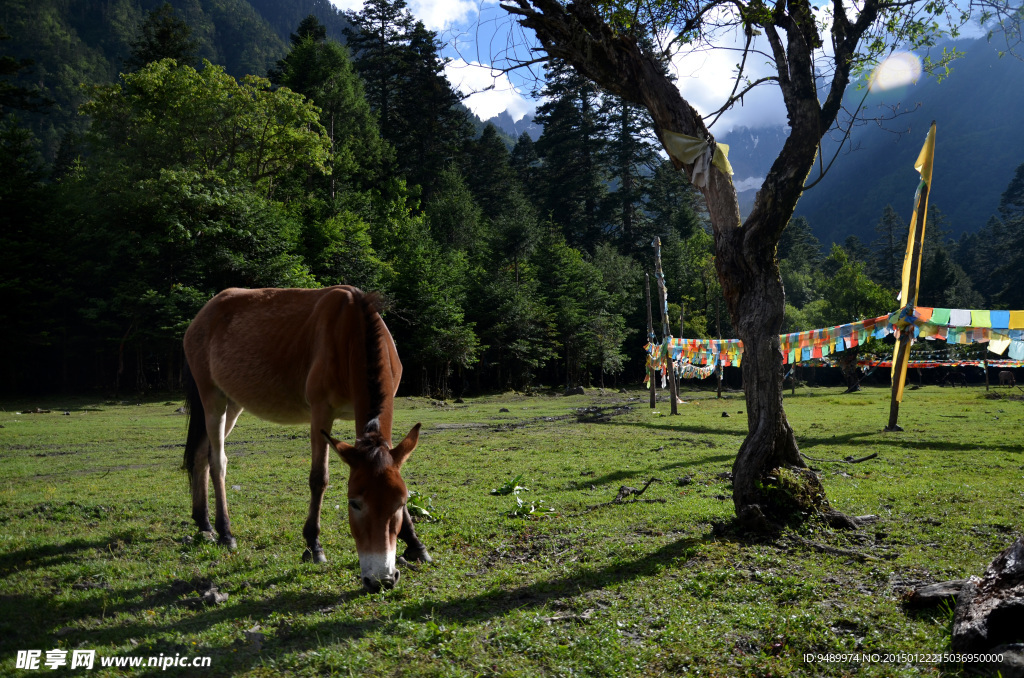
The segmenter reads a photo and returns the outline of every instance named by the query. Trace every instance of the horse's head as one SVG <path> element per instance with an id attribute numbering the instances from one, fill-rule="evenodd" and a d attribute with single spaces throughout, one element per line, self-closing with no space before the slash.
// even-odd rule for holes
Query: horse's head
<path id="1" fill-rule="evenodd" d="M 393 448 L 381 432 L 376 418 L 368 424 L 354 446 L 321 432 L 350 468 L 348 484 L 348 510 L 350 527 L 358 550 L 363 585 L 371 592 L 393 588 L 400 576 L 396 566 L 397 537 L 402 528 L 404 508 L 408 497 L 407 489 L 400 473 L 400 468 L 416 446 L 421 424 L 416 424 L 402 441 Z"/>

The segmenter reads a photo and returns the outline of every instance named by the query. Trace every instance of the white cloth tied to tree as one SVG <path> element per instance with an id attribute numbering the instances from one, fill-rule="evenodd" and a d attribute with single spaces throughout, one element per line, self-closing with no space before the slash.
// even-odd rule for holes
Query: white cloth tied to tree
<path id="1" fill-rule="evenodd" d="M 724 173 L 732 176 L 733 170 L 727 158 L 729 148 L 727 144 L 717 143 L 713 146 L 706 140 L 676 132 L 665 130 L 663 134 L 663 141 L 666 148 L 672 157 L 685 164 L 693 164 L 693 170 L 690 179 L 695 186 L 702 188 L 706 187 L 712 166 L 716 167 Z"/>

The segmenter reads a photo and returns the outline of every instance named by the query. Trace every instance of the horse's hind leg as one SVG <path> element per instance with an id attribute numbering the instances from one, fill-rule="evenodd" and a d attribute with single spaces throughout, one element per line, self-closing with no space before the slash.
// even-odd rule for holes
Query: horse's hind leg
<path id="1" fill-rule="evenodd" d="M 236 539 L 231 535 L 230 522 L 227 506 L 225 482 L 226 478 L 227 459 L 224 447 L 225 438 L 242 410 L 237 405 L 220 393 L 217 404 L 204 405 L 207 410 L 207 430 L 210 441 L 209 460 L 211 480 L 214 486 L 216 517 L 215 526 L 219 536 L 218 543 L 232 549 L 236 548 Z"/>
<path id="2" fill-rule="evenodd" d="M 192 517 L 199 531 L 212 535 L 213 530 L 209 518 L 208 494 L 209 482 L 209 453 L 210 447 L 208 441 L 204 440 L 195 453 L 194 463 L 191 482 L 192 504 Z"/>

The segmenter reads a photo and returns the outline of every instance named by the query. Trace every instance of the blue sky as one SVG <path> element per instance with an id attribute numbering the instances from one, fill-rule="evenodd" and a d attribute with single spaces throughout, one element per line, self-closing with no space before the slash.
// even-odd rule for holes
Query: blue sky
<path id="1" fill-rule="evenodd" d="M 525 54 L 527 37 L 507 13 L 499 7 L 497 0 L 407 0 L 410 11 L 430 29 L 435 31 L 445 46 L 444 55 L 451 59 L 447 69 L 448 76 L 453 85 L 468 97 L 464 103 L 485 121 L 506 110 L 517 120 L 537 107 L 530 94 L 536 78 L 528 72 L 503 73 L 491 67 L 508 68 L 507 60 L 513 49 Z M 331 0 L 338 8 L 358 11 L 362 6 L 362 0 Z"/>
<path id="2" fill-rule="evenodd" d="M 444 53 L 451 61 L 447 68 L 449 79 L 455 87 L 468 96 L 464 103 L 482 119 L 487 120 L 506 110 L 517 120 L 536 108 L 537 102 L 530 94 L 537 87 L 541 66 L 502 72 L 517 61 L 529 60 L 533 33 L 521 29 L 511 16 L 501 9 L 497 0 L 407 0 L 410 11 L 429 28 L 437 32 L 445 46 Z M 673 59 L 679 88 L 684 96 L 703 116 L 715 111 L 729 95 L 733 86 L 733 74 L 739 59 L 738 52 L 726 48 L 741 46 L 741 36 L 724 35 L 715 41 L 715 48 L 682 52 Z M 711 130 L 718 136 L 738 126 L 760 127 L 786 124 L 785 110 L 778 87 L 766 86 L 751 91 L 741 103 L 725 113 Z M 746 67 L 753 79 L 770 73 L 764 59 L 750 58 Z M 359 10 L 364 0 L 331 0 L 339 9 Z M 900 93 L 905 96 L 912 85 Z"/>

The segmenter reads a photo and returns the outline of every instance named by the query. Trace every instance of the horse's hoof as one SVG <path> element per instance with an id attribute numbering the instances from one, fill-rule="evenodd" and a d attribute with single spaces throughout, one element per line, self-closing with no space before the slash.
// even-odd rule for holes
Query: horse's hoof
<path id="1" fill-rule="evenodd" d="M 230 550 L 234 550 L 237 548 L 237 544 L 236 540 L 233 536 L 227 535 L 229 536 L 221 536 L 218 540 L 218 544 L 222 546 L 226 547 Z"/>
<path id="2" fill-rule="evenodd" d="M 307 548 L 302 555 L 302 562 L 324 563 L 328 562 L 322 548 L 311 550 Z"/>
<path id="3" fill-rule="evenodd" d="M 408 563 L 433 563 L 433 559 L 426 550 L 425 548 L 415 549 L 415 550 L 411 547 L 405 551 L 401 557 L 404 560 Z"/>
<path id="4" fill-rule="evenodd" d="M 198 537 L 207 542 L 212 543 L 216 542 L 216 539 L 212 529 L 207 531 L 200 531 Z"/>

